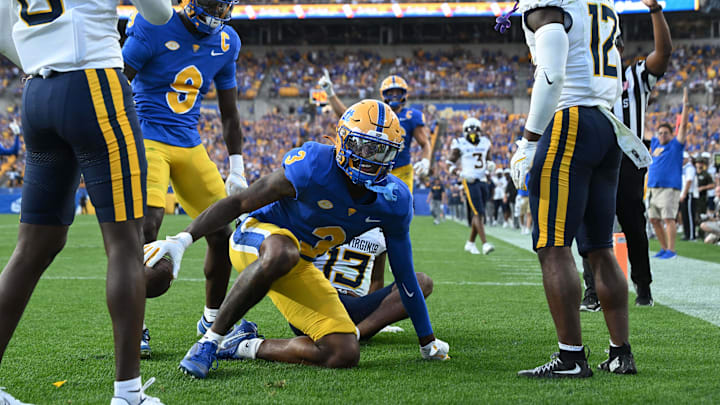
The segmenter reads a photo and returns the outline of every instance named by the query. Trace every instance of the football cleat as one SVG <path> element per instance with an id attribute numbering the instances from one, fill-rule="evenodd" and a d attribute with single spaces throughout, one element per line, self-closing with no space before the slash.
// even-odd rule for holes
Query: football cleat
<path id="1" fill-rule="evenodd" d="M 556 352 L 551 357 L 551 361 L 545 364 L 532 369 L 519 371 L 517 376 L 521 376 L 535 378 L 585 378 L 590 377 L 594 374 L 589 367 L 586 359 L 563 362 L 560 358 L 560 354 Z"/>
<path id="2" fill-rule="evenodd" d="M 600 303 L 597 297 L 587 294 L 582 301 L 580 307 L 580 311 L 593 312 L 597 312 L 602 310 Z"/>
<path id="3" fill-rule="evenodd" d="M 194 344 L 180 363 L 179 368 L 184 373 L 193 377 L 201 379 L 205 378 L 210 370 L 214 370 L 218 368 L 217 353 L 218 345 L 213 341 L 208 340 L 204 342 L 199 341 Z"/>
<path id="4" fill-rule="evenodd" d="M 466 252 L 470 252 L 471 254 L 476 255 L 480 254 L 480 251 L 478 250 L 476 245 L 472 242 L 468 241 L 469 242 L 466 242 L 464 249 Z"/>
<path id="5" fill-rule="evenodd" d="M 145 358 L 150 357 L 151 353 L 151 349 L 149 343 L 150 338 L 149 331 L 146 327 L 144 330 L 143 328 L 140 346 L 140 352 L 141 358 Z"/>
<path id="6" fill-rule="evenodd" d="M 197 334 L 198 336 L 202 336 L 210 329 L 211 329 L 213 322 L 208 322 L 205 318 L 203 314 L 200 319 L 197 323 Z"/>
<path id="7" fill-rule="evenodd" d="M 257 333 L 258 329 L 257 325 L 253 322 L 242 319 L 241 323 L 237 326 L 229 333 L 225 337 L 218 349 L 217 355 L 218 359 L 237 360 L 244 359 L 237 354 L 237 350 L 240 344 L 244 341 L 251 339 L 263 337 Z"/>
<path id="8" fill-rule="evenodd" d="M 4 391 L 5 387 L 0 387 L 0 403 L 10 405 L 30 405 L 32 404 L 25 403 L 18 400 L 8 393 Z"/>
<path id="9" fill-rule="evenodd" d="M 164 405 L 159 398 L 150 396 L 145 394 L 145 390 L 151 386 L 155 382 L 155 378 L 152 377 L 143 385 L 140 391 L 140 401 L 137 405 Z M 119 397 L 113 397 L 111 401 L 111 405 L 132 405 L 126 399 Z"/>
<path id="10" fill-rule="evenodd" d="M 628 346 L 627 352 L 618 354 L 614 356 L 610 354 L 608 359 L 598 365 L 598 369 L 617 374 L 638 374 L 633 355 Z M 609 354 L 612 350 L 607 350 Z"/>
<path id="11" fill-rule="evenodd" d="M 485 255 L 487 255 L 495 250 L 494 246 L 491 244 L 486 242 L 486 243 L 483 244 L 483 248 L 482 253 Z"/>

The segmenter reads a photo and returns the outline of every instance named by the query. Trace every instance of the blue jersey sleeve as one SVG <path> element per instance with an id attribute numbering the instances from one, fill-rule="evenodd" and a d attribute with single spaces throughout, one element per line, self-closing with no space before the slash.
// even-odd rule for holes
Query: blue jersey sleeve
<path id="1" fill-rule="evenodd" d="M 422 290 L 419 285 L 414 269 L 412 258 L 412 250 L 409 233 L 407 231 L 403 236 L 397 235 L 385 235 L 388 259 L 404 306 L 411 319 L 417 335 L 420 338 L 433 334 L 433 330 L 431 324 L 428 311 Z"/>
<path id="2" fill-rule="evenodd" d="M 417 110 L 413 110 L 413 128 L 425 126 L 426 124 L 424 114 L 422 111 Z"/>
<path id="3" fill-rule="evenodd" d="M 123 58 L 125 63 L 137 71 L 141 70 L 147 61 L 151 59 L 153 55 L 151 42 L 149 41 L 144 28 L 145 24 L 143 17 L 136 13 L 130 20 L 126 29 L 127 38 L 122 49 Z"/>
<path id="4" fill-rule="evenodd" d="M 283 159 L 282 167 L 284 168 L 285 177 L 290 181 L 294 188 L 296 193 L 295 199 L 301 199 L 309 187 L 312 173 L 312 168 L 310 164 L 313 159 L 311 155 L 312 151 L 306 144 L 299 148 L 295 148 L 286 153 Z"/>
<path id="5" fill-rule="evenodd" d="M 229 29 L 225 32 L 229 33 L 231 40 L 231 45 L 233 54 L 233 58 L 224 65 L 214 78 L 215 85 L 217 90 L 225 90 L 237 87 L 237 83 L 236 72 L 237 66 L 236 62 L 238 58 L 241 45 L 239 37 L 233 29 Z"/>

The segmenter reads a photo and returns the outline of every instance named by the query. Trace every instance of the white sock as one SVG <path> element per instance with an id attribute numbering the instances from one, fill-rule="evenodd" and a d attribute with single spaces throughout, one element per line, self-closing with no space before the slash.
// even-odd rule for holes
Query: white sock
<path id="1" fill-rule="evenodd" d="M 558 345 L 561 350 L 567 351 L 571 351 L 578 352 L 583 350 L 584 346 L 579 346 L 567 345 L 560 342 L 558 342 Z"/>
<path id="2" fill-rule="evenodd" d="M 206 321 L 210 323 L 214 323 L 215 320 L 219 311 L 219 309 L 212 309 L 204 306 L 204 310 L 203 315 Z"/>
<path id="3" fill-rule="evenodd" d="M 146 328 L 147 330 L 147 327 L 144 321 L 143 322 L 143 332 Z"/>
<path id="4" fill-rule="evenodd" d="M 117 397 L 122 398 L 131 404 L 136 404 L 140 402 L 141 398 L 141 376 L 133 379 L 122 381 L 114 381 L 114 396 Z"/>
<path id="5" fill-rule="evenodd" d="M 236 352 L 239 357 L 243 359 L 255 359 L 260 346 L 265 340 L 261 338 L 253 338 L 240 343 Z"/>
<path id="6" fill-rule="evenodd" d="M 608 341 L 610 342 L 610 346 L 616 348 L 622 347 L 624 345 L 617 345 L 612 342 L 612 340 Z"/>
<path id="7" fill-rule="evenodd" d="M 219 346 L 222 342 L 224 338 L 224 336 L 216 333 L 211 330 L 213 329 L 209 329 L 204 335 L 201 339 L 200 342 L 213 341 Z"/>

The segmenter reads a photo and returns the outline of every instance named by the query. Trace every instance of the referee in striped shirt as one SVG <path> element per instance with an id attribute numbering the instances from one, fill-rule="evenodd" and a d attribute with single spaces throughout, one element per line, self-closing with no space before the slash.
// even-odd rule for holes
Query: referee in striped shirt
<path id="1" fill-rule="evenodd" d="M 650 288 L 652 279 L 650 270 L 648 240 L 646 233 L 645 205 L 643 199 L 644 195 L 644 181 L 647 169 L 638 169 L 630 159 L 623 155 L 616 198 L 616 214 L 626 238 L 631 269 L 631 279 L 635 285 L 637 296 L 635 303 L 640 306 L 653 306 L 653 301 Z M 654 50 L 645 59 L 629 65 L 622 71 L 623 91 L 622 95 L 613 108 L 613 113 L 642 140 L 645 126 L 645 112 L 650 94 L 658 79 L 665 73 L 672 50 L 672 44 L 669 28 L 657 0 L 643 0 L 644 4 L 648 7 L 652 22 L 654 38 Z M 602 308 L 597 297 L 592 270 L 588 261 L 583 260 L 586 289 L 580 309 L 587 311 L 598 311 Z M 616 46 L 622 56 L 624 45 L 621 36 L 616 42 Z M 648 147 L 650 142 L 644 141 Z"/>

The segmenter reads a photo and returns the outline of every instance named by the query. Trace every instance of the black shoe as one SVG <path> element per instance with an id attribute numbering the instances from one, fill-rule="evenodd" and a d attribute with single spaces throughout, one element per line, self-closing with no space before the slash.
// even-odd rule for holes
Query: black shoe
<path id="1" fill-rule="evenodd" d="M 609 351 L 609 358 L 605 361 L 598 365 L 598 369 L 617 374 L 637 374 L 637 369 L 635 363 L 633 354 L 631 353 L 629 344 L 618 348 L 611 347 Z"/>
<path id="2" fill-rule="evenodd" d="M 593 295 L 586 294 L 581 303 L 580 307 L 580 311 L 597 312 L 602 310 L 601 306 L 597 297 Z"/>
<path id="3" fill-rule="evenodd" d="M 650 306 L 650 307 L 654 306 L 654 302 L 651 293 L 650 286 L 635 285 L 636 289 L 637 296 L 634 303 L 638 306 Z"/>
<path id="4" fill-rule="evenodd" d="M 582 359 L 574 360 L 567 360 L 563 362 L 560 357 L 560 353 L 554 353 L 551 357 L 551 361 L 545 364 L 532 369 L 519 371 L 518 376 L 537 378 L 584 378 L 591 377 L 593 373 L 589 366 L 584 354 Z"/>

